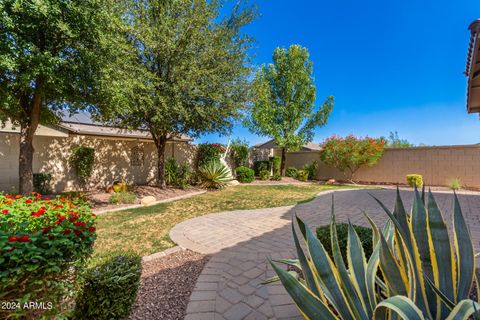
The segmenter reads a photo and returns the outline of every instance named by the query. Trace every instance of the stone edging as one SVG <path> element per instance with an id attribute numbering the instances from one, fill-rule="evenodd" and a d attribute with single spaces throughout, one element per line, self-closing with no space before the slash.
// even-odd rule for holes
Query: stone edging
<path id="1" fill-rule="evenodd" d="M 159 200 L 152 203 L 147 206 L 151 206 L 156 205 L 158 204 L 172 202 L 178 200 L 189 198 L 195 196 L 206 193 L 208 191 L 204 190 L 194 192 L 170 198 Z M 115 212 L 132 209 L 143 207 L 148 207 L 141 204 L 133 204 L 135 205 L 130 205 L 122 207 L 112 209 L 96 210 L 92 210 L 92 213 L 96 213 L 94 214 L 99 215 Z"/>
<path id="2" fill-rule="evenodd" d="M 152 254 L 151 255 L 142 257 L 142 262 L 147 262 L 152 261 L 157 259 L 162 258 L 171 254 L 185 250 L 187 250 L 184 248 L 179 246 L 175 246 L 175 247 L 170 248 L 163 251 Z"/>

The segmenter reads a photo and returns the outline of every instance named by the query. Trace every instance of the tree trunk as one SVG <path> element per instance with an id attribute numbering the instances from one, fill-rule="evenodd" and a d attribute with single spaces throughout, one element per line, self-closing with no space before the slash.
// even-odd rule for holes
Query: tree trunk
<path id="1" fill-rule="evenodd" d="M 167 141 L 167 136 L 168 135 L 165 134 L 158 136 L 153 136 L 157 150 L 158 157 L 157 158 L 157 185 L 162 189 L 166 189 L 165 172 L 164 173 L 165 163 L 165 153 Z"/>
<path id="2" fill-rule="evenodd" d="M 20 133 L 19 174 L 19 193 L 26 195 L 29 195 L 33 190 L 33 157 L 34 153 L 33 140 L 35 132 L 39 124 L 41 105 L 41 94 L 35 93 L 32 101 L 31 102 L 31 107 L 24 107 L 24 109 L 29 111 L 26 121 L 21 122 Z"/>
<path id="3" fill-rule="evenodd" d="M 284 176 L 285 176 L 285 172 L 286 158 L 286 149 L 284 148 L 282 148 L 281 163 L 281 175 Z"/>

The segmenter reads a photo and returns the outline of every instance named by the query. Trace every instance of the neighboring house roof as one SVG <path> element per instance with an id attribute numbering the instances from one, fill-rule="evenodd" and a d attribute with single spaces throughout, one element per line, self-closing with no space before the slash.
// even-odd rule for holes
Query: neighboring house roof
<path id="1" fill-rule="evenodd" d="M 262 149 L 266 149 L 279 148 L 275 145 L 274 139 L 272 139 L 265 142 L 259 143 L 253 146 L 253 148 Z M 322 147 L 318 144 L 312 143 L 313 142 L 309 142 L 304 145 L 301 148 L 302 151 L 320 151 Z"/>
<path id="2" fill-rule="evenodd" d="M 63 135 L 55 134 L 55 131 L 64 132 L 63 136 L 68 136 L 66 133 L 81 135 L 85 135 L 109 137 L 119 138 L 140 139 L 152 139 L 150 132 L 143 130 L 129 130 L 111 126 L 104 125 L 98 122 L 93 121 L 93 120 L 88 113 L 79 113 L 74 115 L 70 115 L 62 117 L 62 121 L 58 125 L 49 127 L 50 126 L 39 126 L 38 133 L 37 135 L 50 136 L 61 136 Z M 0 132 L 19 132 L 19 129 L 12 126 L 11 124 L 7 124 L 4 129 L 0 127 Z M 183 136 L 173 138 L 168 140 L 175 141 L 181 141 L 186 142 L 194 140 L 187 135 L 181 135 Z"/>
<path id="3" fill-rule="evenodd" d="M 467 109 L 468 113 L 476 113 L 480 112 L 480 18 L 471 23 L 469 27 L 471 34 L 467 58 L 467 62 L 466 67 L 465 74 L 468 78 L 467 93 Z"/>

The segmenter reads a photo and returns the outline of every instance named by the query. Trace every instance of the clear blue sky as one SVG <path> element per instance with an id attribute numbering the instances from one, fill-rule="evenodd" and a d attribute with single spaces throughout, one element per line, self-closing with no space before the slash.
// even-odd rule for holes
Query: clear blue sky
<path id="1" fill-rule="evenodd" d="M 257 39 L 253 51 L 255 64 L 269 63 L 274 49 L 279 46 L 286 47 L 292 44 L 299 44 L 308 48 L 314 65 L 314 74 L 317 91 L 317 103 L 322 103 L 326 96 L 334 94 L 336 102 L 328 123 L 325 127 L 316 129 L 314 142 L 320 142 L 331 134 L 344 135 L 351 133 L 356 135 L 387 136 L 390 131 L 398 131 L 400 136 L 415 144 L 444 145 L 480 143 L 480 122 L 478 114 L 470 115 L 466 114 L 466 79 L 463 74 L 469 39 L 468 25 L 475 19 L 480 18 L 480 2 L 476 0 L 420 0 L 314 1 L 258 0 L 261 17 L 244 30 Z M 233 129 L 233 137 L 245 138 L 252 144 L 269 139 L 251 134 L 239 124 Z M 198 142 L 225 142 L 228 138 L 215 135 L 205 135 Z"/>

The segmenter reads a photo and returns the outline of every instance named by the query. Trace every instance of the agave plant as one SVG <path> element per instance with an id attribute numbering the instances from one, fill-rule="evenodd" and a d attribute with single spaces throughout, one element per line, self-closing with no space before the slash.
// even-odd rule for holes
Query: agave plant
<path id="1" fill-rule="evenodd" d="M 413 206 L 410 215 L 406 212 L 398 191 L 393 213 L 375 198 L 384 210 L 389 219 L 381 231 L 369 217 L 365 215 L 373 230 L 373 253 L 367 262 L 359 237 L 351 224 L 349 224 L 347 257 L 348 267 L 342 257 L 337 238 L 334 209 L 332 203 L 331 241 L 333 260 L 311 230 L 301 219 L 295 216 L 306 250 L 302 248 L 294 222 L 292 224 L 293 236 L 298 255 L 298 260 L 285 260 L 275 261 L 299 267 L 303 276 L 286 271 L 272 261 L 272 265 L 282 283 L 306 319 L 409 319 L 466 319 L 477 316 L 480 304 L 468 298 L 473 284 L 476 280 L 474 248 L 456 194 L 454 196 L 453 221 L 453 246 L 446 225 L 432 193 L 428 193 L 428 204 L 425 206 L 424 195 L 415 190 Z"/>
<path id="2" fill-rule="evenodd" d="M 225 164 L 220 161 L 210 161 L 199 168 L 200 177 L 201 181 L 201 186 L 208 189 L 220 189 L 225 187 L 233 178 L 229 169 Z"/>

